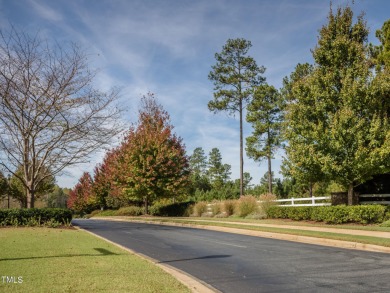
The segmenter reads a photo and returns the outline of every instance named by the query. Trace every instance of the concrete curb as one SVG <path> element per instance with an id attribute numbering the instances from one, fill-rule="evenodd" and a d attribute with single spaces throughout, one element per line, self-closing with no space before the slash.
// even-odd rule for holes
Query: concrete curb
<path id="1" fill-rule="evenodd" d="M 172 226 L 187 227 L 232 233 L 237 234 L 260 237 L 269 238 L 302 243 L 326 246 L 365 251 L 385 253 L 390 253 L 390 247 L 347 241 L 312 237 L 268 232 L 249 230 L 242 228 L 235 228 L 215 226 L 208 226 L 196 224 L 166 222 L 158 221 L 134 220 L 135 219 L 128 220 L 123 218 L 119 219 L 115 219 L 107 217 L 101 217 L 97 218 L 90 218 L 96 220 L 127 221 L 150 224 Z"/>
<path id="2" fill-rule="evenodd" d="M 134 251 L 101 236 L 77 226 L 73 226 L 77 229 L 88 233 L 109 243 L 118 247 L 126 251 L 150 262 L 157 266 L 166 272 L 171 275 L 187 287 L 194 293 L 219 293 L 220 291 L 216 289 L 202 281 L 190 275 L 185 272 L 166 264 L 159 263 L 158 261 L 143 254 Z M 114 221 L 120 221 L 117 219 L 111 219 Z"/>

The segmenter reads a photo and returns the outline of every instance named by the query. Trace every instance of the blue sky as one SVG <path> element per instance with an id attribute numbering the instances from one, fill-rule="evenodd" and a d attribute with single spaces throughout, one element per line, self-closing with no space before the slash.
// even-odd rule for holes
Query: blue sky
<path id="1" fill-rule="evenodd" d="M 121 104 L 128 110 L 123 118 L 127 123 L 136 121 L 139 98 L 148 92 L 155 93 L 159 101 L 170 114 L 176 133 L 183 138 L 189 155 L 197 147 L 202 147 L 207 154 L 213 147 L 220 148 L 224 163 L 232 164 L 232 179 L 239 178 L 239 121 L 223 112 L 214 114 L 207 109 L 207 102 L 213 98 L 213 84 L 206 77 L 215 63 L 214 54 L 220 51 L 228 38 L 244 38 L 250 40 L 253 45 L 249 52 L 258 64 L 266 67 L 265 77 L 270 85 L 280 88 L 284 77 L 292 72 L 297 63 L 312 62 L 310 50 L 316 45 L 319 29 L 326 23 L 329 10 L 329 1 L 323 0 L 244 0 L 240 1 L 226 0 L 65 0 L 0 0 L 0 27 L 5 30 L 10 24 L 33 33 L 39 30 L 43 36 L 61 42 L 77 42 L 88 52 L 91 68 L 100 70 L 96 80 L 96 87 L 106 90 L 113 86 L 122 87 Z M 375 33 L 390 16 L 390 0 L 355 0 L 352 6 L 356 16 L 363 11 L 371 32 L 369 42 L 377 43 Z M 91 171 L 104 154 L 100 153 L 91 158 L 91 163 L 67 170 L 69 174 L 56 179 L 61 187 L 73 187 L 83 171 Z M 266 171 L 266 162 L 256 163 L 246 157 L 243 169 L 253 177 L 252 184 L 257 184 Z M 277 177 L 283 154 L 281 150 L 272 162 Z M 333 8 L 346 4 L 352 1 L 333 0 Z M 245 125 L 244 136 L 251 135 L 251 126 Z"/>

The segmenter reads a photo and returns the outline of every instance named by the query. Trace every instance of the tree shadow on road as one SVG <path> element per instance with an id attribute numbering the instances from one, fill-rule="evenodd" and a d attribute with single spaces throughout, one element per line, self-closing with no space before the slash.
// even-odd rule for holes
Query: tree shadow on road
<path id="1" fill-rule="evenodd" d="M 211 255 L 207 256 L 197 257 L 192 258 L 182 259 L 173 260 L 163 261 L 157 262 L 160 263 L 168 263 L 184 261 L 197 260 L 208 259 L 223 258 L 227 258 L 232 256 L 230 255 Z"/>

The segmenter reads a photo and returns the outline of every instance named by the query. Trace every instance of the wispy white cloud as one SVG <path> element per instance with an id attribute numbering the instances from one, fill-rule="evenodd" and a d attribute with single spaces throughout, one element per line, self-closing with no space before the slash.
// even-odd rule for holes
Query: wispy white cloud
<path id="1" fill-rule="evenodd" d="M 53 22 L 61 21 L 63 18 L 61 14 L 47 5 L 39 1 L 34 0 L 30 0 L 28 1 L 31 6 L 38 15 L 44 19 L 48 20 L 49 21 L 55 21 Z"/>
<path id="2" fill-rule="evenodd" d="M 310 50 L 315 46 L 319 29 L 325 23 L 329 8 L 329 1 L 299 0 L 295 1 L 283 0 L 244 1 L 226 0 L 168 0 L 164 1 L 144 0 L 58 1 L 42 0 L 27 0 L 23 1 L 0 1 L 0 16 L 29 28 L 31 24 L 42 29 L 46 36 L 51 36 L 60 41 L 74 41 L 86 48 L 91 67 L 99 69 L 95 85 L 104 91 L 116 86 L 122 87 L 121 102 L 124 108 L 130 108 L 124 120 L 128 122 L 135 121 L 140 97 L 150 91 L 155 93 L 160 102 L 170 114 L 177 133 L 183 138 L 190 154 L 195 147 L 202 146 L 207 153 L 215 146 L 221 150 L 224 162 L 232 165 L 232 178 L 238 178 L 239 162 L 239 141 L 238 120 L 223 113 L 213 114 L 207 108 L 207 102 L 213 98 L 213 84 L 206 78 L 215 61 L 214 54 L 220 51 L 228 38 L 242 37 L 252 41 L 253 46 L 249 52 L 259 65 L 264 65 L 267 69 L 265 73 L 268 82 L 280 88 L 282 79 L 291 73 L 297 63 L 312 62 Z M 383 0 L 371 1 L 362 0 L 354 2 L 353 9 L 358 13 L 362 10 L 367 10 L 366 17 L 372 30 L 378 29 L 388 17 L 390 2 Z M 250 171 L 256 183 L 266 171 L 266 162 L 259 164 L 246 157 L 244 171 Z M 92 164 L 80 166 L 80 172 L 74 170 L 76 182 L 82 169 L 93 171 Z M 350 2 L 350 0 L 333 0 L 333 8 Z M 274 162 L 276 174 L 280 165 L 282 155 L 278 154 Z M 251 133 L 250 125 L 244 127 L 245 137 Z M 73 180 L 63 178 L 64 186 Z"/>

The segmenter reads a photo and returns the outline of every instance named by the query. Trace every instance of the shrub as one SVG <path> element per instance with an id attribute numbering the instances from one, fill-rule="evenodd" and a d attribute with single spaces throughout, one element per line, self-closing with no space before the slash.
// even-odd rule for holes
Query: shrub
<path id="1" fill-rule="evenodd" d="M 115 216 L 117 211 L 118 210 L 113 210 L 107 209 L 109 210 L 105 210 L 101 211 L 97 214 L 94 216 Z"/>
<path id="2" fill-rule="evenodd" d="M 267 216 L 268 218 L 281 219 L 287 219 L 288 217 L 287 211 L 287 207 L 280 206 L 276 206 L 276 205 L 268 208 L 267 212 Z"/>
<path id="3" fill-rule="evenodd" d="M 293 207 L 273 206 L 268 209 L 267 214 L 268 218 L 280 218 L 296 220 L 310 220 L 332 224 L 353 223 L 365 224 L 374 223 L 381 223 L 385 219 L 386 209 L 384 206 L 376 205 L 346 206 L 341 205 L 339 206 L 305 207 Z"/>
<path id="4" fill-rule="evenodd" d="M 220 201 L 214 201 L 211 206 L 211 209 L 213 216 L 216 216 L 220 215 L 223 209 L 222 208 L 222 202 Z"/>
<path id="5" fill-rule="evenodd" d="M 258 211 L 258 204 L 256 198 L 252 196 L 243 196 L 238 200 L 237 207 L 237 212 L 238 216 L 243 217 L 245 217 Z"/>
<path id="6" fill-rule="evenodd" d="M 143 214 L 144 212 L 144 208 L 136 206 L 130 206 L 126 207 L 123 207 L 118 210 L 115 214 L 117 216 L 139 216 Z"/>
<path id="7" fill-rule="evenodd" d="M 71 210 L 67 209 L 55 208 L 44 208 L 40 209 L 35 208 L 31 209 L 0 209 L 0 226 L 45 226 L 47 225 L 52 226 L 69 225 L 72 219 L 72 214 Z"/>
<path id="8" fill-rule="evenodd" d="M 93 211 L 89 214 L 89 217 L 92 217 L 98 215 L 102 212 L 102 211 L 98 209 Z"/>
<path id="9" fill-rule="evenodd" d="M 388 206 L 387 205 L 386 210 L 384 218 L 384 221 L 386 221 L 390 220 L 390 206 Z"/>
<path id="10" fill-rule="evenodd" d="M 231 216 L 235 213 L 237 202 L 236 200 L 227 200 L 223 202 L 223 210 L 225 213 L 227 217 Z"/>
<path id="11" fill-rule="evenodd" d="M 390 220 L 386 220 L 388 221 L 384 221 L 380 226 L 381 227 L 390 227 Z"/>
<path id="12" fill-rule="evenodd" d="M 358 222 L 363 224 L 374 223 L 380 223 L 384 221 L 386 213 L 386 207 L 379 205 L 361 205 L 359 206 L 355 206 L 351 207 L 349 214 L 350 218 L 350 221 L 354 222 Z"/>
<path id="13" fill-rule="evenodd" d="M 267 210 L 272 206 L 276 205 L 277 203 L 274 201 L 278 198 L 276 196 L 270 193 L 267 193 L 260 195 L 259 200 L 260 201 L 259 206 L 262 212 L 266 214 L 267 214 Z"/>
<path id="14" fill-rule="evenodd" d="M 161 202 L 157 202 L 150 207 L 149 211 L 151 215 L 157 216 L 176 217 L 180 217 L 189 216 L 190 214 L 189 210 L 190 206 L 194 203 L 191 201 L 187 201 L 185 202 L 167 203 Z"/>
<path id="15" fill-rule="evenodd" d="M 197 203 L 194 206 L 194 216 L 199 217 L 203 216 L 201 215 L 207 212 L 207 202 L 202 201 Z"/>
<path id="16" fill-rule="evenodd" d="M 320 207 L 320 208 L 316 210 L 319 212 L 313 214 L 313 220 L 318 221 L 322 221 L 331 224 L 339 224 L 351 222 L 350 220 L 349 213 L 349 209 L 347 206 L 339 205 L 341 206 L 324 207 Z"/>

